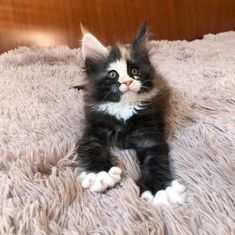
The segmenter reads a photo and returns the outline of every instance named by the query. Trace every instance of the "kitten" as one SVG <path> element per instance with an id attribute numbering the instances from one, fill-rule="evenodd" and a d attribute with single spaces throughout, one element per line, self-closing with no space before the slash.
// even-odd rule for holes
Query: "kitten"
<path id="1" fill-rule="evenodd" d="M 85 103 L 86 126 L 82 137 L 77 144 L 77 150 L 79 158 L 79 162 L 85 171 L 81 175 L 82 187 L 97 192 L 102 192 L 118 183 L 121 179 L 121 169 L 116 166 L 114 159 L 110 151 L 110 147 L 116 147 L 124 149 L 134 149 L 140 164 L 141 176 L 137 183 L 140 189 L 141 197 L 155 204 L 164 203 L 183 203 L 185 195 L 185 187 L 176 181 L 172 181 L 168 154 L 169 150 L 168 145 L 164 139 L 164 124 L 162 107 L 165 100 L 164 93 L 165 84 L 159 76 L 157 76 L 149 58 L 147 27 L 145 22 L 139 29 L 132 43 L 128 45 L 117 45 L 109 47 L 105 47 L 98 39 L 88 32 L 83 33 L 82 44 L 82 52 L 85 63 L 85 72 L 87 79 Z"/>

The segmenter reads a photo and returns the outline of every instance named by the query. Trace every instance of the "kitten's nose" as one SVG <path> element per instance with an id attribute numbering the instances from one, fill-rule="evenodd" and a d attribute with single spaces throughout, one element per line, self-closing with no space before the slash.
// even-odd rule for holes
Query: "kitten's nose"
<path id="1" fill-rule="evenodd" d="M 131 80 L 127 80 L 122 83 L 126 84 L 129 88 L 130 84 L 134 81 Z"/>

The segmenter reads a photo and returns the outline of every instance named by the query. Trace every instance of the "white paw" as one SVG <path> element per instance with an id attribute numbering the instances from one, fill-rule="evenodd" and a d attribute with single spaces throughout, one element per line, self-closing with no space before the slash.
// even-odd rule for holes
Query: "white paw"
<path id="1" fill-rule="evenodd" d="M 141 194 L 141 198 L 145 200 L 145 201 L 152 202 L 154 198 L 153 194 L 149 191 L 145 191 Z"/>
<path id="2" fill-rule="evenodd" d="M 153 205 L 158 206 L 156 205 L 162 204 L 169 205 L 168 195 L 167 194 L 166 190 L 161 190 L 157 192 L 154 197 L 153 201 Z"/>
<path id="3" fill-rule="evenodd" d="M 162 204 L 166 205 L 173 204 L 183 204 L 186 198 L 186 190 L 185 186 L 181 184 L 176 180 L 175 180 L 171 182 L 171 186 L 167 187 L 165 190 L 161 190 L 156 193 L 155 196 L 149 191 L 146 191 L 142 193 L 141 198 L 151 203 L 155 206 Z"/>
<path id="4" fill-rule="evenodd" d="M 170 203 L 179 204 L 183 204 L 186 198 L 186 190 L 185 186 L 181 184 L 176 180 L 174 180 L 173 182 L 172 180 L 171 186 L 167 187 L 166 190 L 165 190 L 168 196 L 168 199 Z"/>
<path id="5" fill-rule="evenodd" d="M 121 178 L 122 170 L 118 167 L 112 167 L 109 171 L 109 172 L 102 171 L 97 173 L 90 173 L 82 172 L 80 175 L 81 184 L 83 188 L 88 189 L 93 192 L 104 192 L 106 189 L 114 187 L 114 185 L 120 182 Z"/>

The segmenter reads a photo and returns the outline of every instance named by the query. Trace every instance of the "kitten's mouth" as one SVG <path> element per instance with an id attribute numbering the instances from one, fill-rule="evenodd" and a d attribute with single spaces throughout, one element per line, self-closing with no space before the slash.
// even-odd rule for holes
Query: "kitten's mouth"
<path id="1" fill-rule="evenodd" d="M 126 93 L 137 93 L 136 89 L 132 88 L 134 87 L 127 86 L 123 86 L 123 84 L 120 88 L 120 90 L 123 94 Z"/>
<path id="2" fill-rule="evenodd" d="M 125 93 L 135 93 L 137 92 L 129 88 L 128 88 L 124 91 L 122 91 L 123 95 Z"/>

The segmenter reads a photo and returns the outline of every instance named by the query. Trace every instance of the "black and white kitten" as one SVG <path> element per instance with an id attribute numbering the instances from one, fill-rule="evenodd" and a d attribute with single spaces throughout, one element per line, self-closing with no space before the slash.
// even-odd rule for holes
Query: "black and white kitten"
<path id="1" fill-rule="evenodd" d="M 82 42 L 82 52 L 85 62 L 85 69 L 87 80 L 85 103 L 86 126 L 83 136 L 79 141 L 77 147 L 79 162 L 85 171 L 81 175 L 82 187 L 95 192 L 102 192 L 112 187 L 121 180 L 121 169 L 115 165 L 114 157 L 111 155 L 110 148 L 115 147 L 126 149 L 134 149 L 140 164 L 141 176 L 137 183 L 140 189 L 141 197 L 155 204 L 164 203 L 183 203 L 185 196 L 185 187 L 176 181 L 172 181 L 172 177 L 170 169 L 168 153 L 168 145 L 164 139 L 163 130 L 163 114 L 161 108 L 164 101 L 163 81 L 157 76 L 149 58 L 147 30 L 145 23 L 138 31 L 132 43 L 128 45 L 117 45 L 110 47 L 106 47 L 95 37 L 86 31 L 83 35 Z"/>

